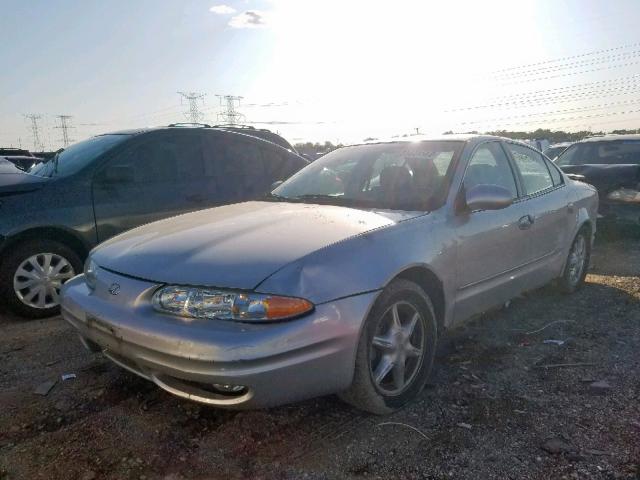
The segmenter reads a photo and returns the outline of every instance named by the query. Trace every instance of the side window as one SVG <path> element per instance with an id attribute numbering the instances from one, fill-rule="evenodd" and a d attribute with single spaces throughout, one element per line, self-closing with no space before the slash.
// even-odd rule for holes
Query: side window
<path id="1" fill-rule="evenodd" d="M 472 157 L 467 168 L 464 179 L 464 186 L 467 191 L 477 185 L 484 184 L 498 185 L 507 189 L 512 193 L 513 198 L 517 198 L 517 189 L 515 179 L 506 154 L 497 142 L 490 142 L 477 148 Z"/>
<path id="2" fill-rule="evenodd" d="M 507 143 L 507 146 L 511 152 L 516 166 L 520 172 L 523 182 L 525 191 L 527 195 L 532 195 L 553 187 L 554 183 L 542 155 L 530 148 L 515 144 Z"/>
<path id="3" fill-rule="evenodd" d="M 132 169 L 134 183 L 142 184 L 187 181 L 197 178 L 203 174 L 203 166 L 200 142 L 198 137 L 167 136 L 169 137 L 151 139 L 143 143 L 127 149 L 110 161 L 107 167 L 128 167 Z"/>
<path id="4" fill-rule="evenodd" d="M 552 164 L 554 163 L 550 161 L 546 159 L 545 158 L 545 162 L 547 165 L 548 169 L 551 174 L 552 179 L 554 186 L 558 186 L 562 184 L 563 184 L 562 176 L 561 175 L 557 168 Z"/>

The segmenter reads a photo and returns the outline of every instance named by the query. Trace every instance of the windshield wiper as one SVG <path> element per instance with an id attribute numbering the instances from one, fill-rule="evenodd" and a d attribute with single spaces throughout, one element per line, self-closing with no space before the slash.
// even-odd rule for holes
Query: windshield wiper
<path id="1" fill-rule="evenodd" d="M 344 200 L 344 197 L 334 195 L 322 194 L 305 194 L 296 196 L 289 198 L 296 200 L 333 200 Z"/>
<path id="2" fill-rule="evenodd" d="M 287 197 L 285 197 L 271 192 L 266 194 L 263 198 L 265 199 L 263 200 L 282 201 L 287 201 L 291 200 Z"/>

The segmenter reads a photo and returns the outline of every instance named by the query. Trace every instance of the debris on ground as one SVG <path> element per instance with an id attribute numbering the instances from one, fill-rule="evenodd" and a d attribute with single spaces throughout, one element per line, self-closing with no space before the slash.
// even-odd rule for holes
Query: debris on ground
<path id="1" fill-rule="evenodd" d="M 557 454 L 564 453 L 575 452 L 575 449 L 568 443 L 563 439 L 559 437 L 554 437 L 545 441 L 541 446 L 542 449 L 551 454 Z"/>
<path id="2" fill-rule="evenodd" d="M 603 380 L 599 380 L 601 381 L 596 381 L 590 384 L 589 388 L 592 393 L 599 394 L 604 394 L 608 393 L 611 389 L 611 385 L 607 382 Z"/>
<path id="3" fill-rule="evenodd" d="M 63 374 L 61 377 L 63 381 L 64 381 L 77 378 L 76 374 L 74 373 L 70 373 L 66 374 Z"/>
<path id="4" fill-rule="evenodd" d="M 48 394 L 55 385 L 57 382 L 57 380 L 50 380 L 43 382 L 36 387 L 34 391 L 35 394 L 43 396 L 49 395 Z"/>

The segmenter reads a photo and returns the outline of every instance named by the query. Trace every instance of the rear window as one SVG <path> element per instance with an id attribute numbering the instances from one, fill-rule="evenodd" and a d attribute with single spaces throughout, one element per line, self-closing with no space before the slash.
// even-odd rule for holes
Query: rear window
<path id="1" fill-rule="evenodd" d="M 614 141 L 590 142 L 579 143 L 570 147 L 561 154 L 556 160 L 556 164 L 561 166 L 572 165 L 605 164 L 640 164 L 640 141 L 636 140 L 616 140 Z"/>

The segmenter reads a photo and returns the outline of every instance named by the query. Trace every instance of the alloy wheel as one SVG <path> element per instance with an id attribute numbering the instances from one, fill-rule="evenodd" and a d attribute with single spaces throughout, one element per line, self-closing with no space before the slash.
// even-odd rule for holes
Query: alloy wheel
<path id="1" fill-rule="evenodd" d="M 370 371 L 371 377 L 377 389 L 385 395 L 398 395 L 405 391 L 412 383 L 421 366 L 425 350 L 425 336 L 424 323 L 421 315 L 415 306 L 405 301 L 401 301 L 393 304 L 381 317 L 371 342 L 370 351 Z"/>
<path id="2" fill-rule="evenodd" d="M 568 274 L 569 280 L 572 285 L 576 285 L 579 283 L 583 273 L 587 256 L 587 247 L 585 237 L 583 234 L 579 234 L 576 238 L 571 249 L 568 260 Z"/>
<path id="3" fill-rule="evenodd" d="M 63 282 L 75 276 L 75 272 L 69 261 L 60 255 L 53 253 L 40 253 L 29 257 L 20 264 L 15 273 L 13 279 L 14 292 L 21 302 L 30 307 L 38 309 L 47 309 L 59 305 L 59 295 Z"/>

